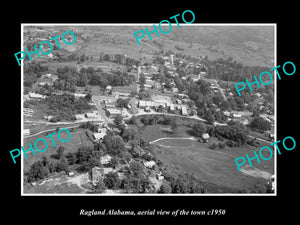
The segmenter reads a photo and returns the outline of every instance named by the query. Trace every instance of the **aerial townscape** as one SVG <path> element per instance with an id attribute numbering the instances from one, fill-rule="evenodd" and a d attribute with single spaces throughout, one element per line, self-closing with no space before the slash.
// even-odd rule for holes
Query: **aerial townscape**
<path id="1" fill-rule="evenodd" d="M 23 48 L 33 51 L 32 46 L 36 45 L 68 30 L 72 31 L 76 36 L 76 41 L 71 45 L 64 45 L 60 38 L 61 49 L 53 47 L 51 54 L 39 56 L 31 55 L 34 60 L 23 59 L 23 127 L 24 149 L 29 149 L 27 144 L 65 127 L 71 132 L 71 138 L 66 144 L 56 140 L 57 145 L 53 146 L 50 139 L 47 151 L 40 152 L 23 160 L 23 194 L 226 194 L 242 194 L 273 193 L 272 179 L 275 168 L 273 159 L 259 163 L 254 160 L 251 168 L 248 163 L 241 167 L 241 172 L 237 169 L 234 159 L 246 154 L 253 158 L 253 151 L 274 141 L 275 120 L 274 91 L 274 84 L 258 88 L 254 86 L 252 92 L 245 89 L 240 97 L 233 84 L 249 79 L 274 66 L 274 32 L 272 27 L 183 26 L 162 37 L 155 37 L 151 40 L 141 39 L 138 46 L 132 32 L 138 30 L 139 26 L 99 26 L 79 25 L 23 25 Z M 44 142 L 37 146 L 43 150 Z"/>

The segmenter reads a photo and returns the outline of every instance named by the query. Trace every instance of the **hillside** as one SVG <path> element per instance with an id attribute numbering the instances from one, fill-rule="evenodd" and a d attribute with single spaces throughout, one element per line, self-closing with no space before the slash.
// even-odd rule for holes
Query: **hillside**
<path id="1" fill-rule="evenodd" d="M 72 47 L 77 49 L 74 52 L 79 55 L 83 54 L 95 57 L 101 52 L 106 53 L 117 53 L 124 54 L 136 59 L 147 58 L 152 58 L 153 54 L 161 50 L 171 50 L 176 53 L 180 53 L 196 57 L 203 57 L 208 56 L 209 59 L 214 59 L 222 57 L 228 58 L 230 55 L 235 60 L 245 65 L 273 66 L 274 62 L 274 26 L 207 26 L 191 24 L 194 26 L 184 26 L 184 24 L 179 28 L 174 24 L 171 32 L 167 34 L 161 34 L 158 38 L 154 32 L 150 41 L 147 35 L 142 39 L 142 44 L 138 45 L 133 33 L 141 29 L 145 30 L 145 26 L 102 26 L 74 26 L 70 27 L 66 26 L 54 27 L 49 26 L 44 29 L 55 29 L 58 33 L 62 33 L 67 30 L 73 30 L 78 38 Z M 150 24 L 148 24 L 148 30 L 153 30 Z"/>

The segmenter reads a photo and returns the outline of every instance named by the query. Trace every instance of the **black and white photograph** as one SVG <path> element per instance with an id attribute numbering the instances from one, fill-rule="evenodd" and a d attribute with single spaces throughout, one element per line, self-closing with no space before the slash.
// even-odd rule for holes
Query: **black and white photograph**
<path id="1" fill-rule="evenodd" d="M 179 28 L 175 23 L 159 26 L 162 31 L 159 35 L 158 25 L 142 24 L 137 25 L 89 24 L 82 25 L 34 24 L 22 24 L 23 50 L 27 54 L 23 60 L 23 147 L 27 158 L 23 157 L 23 194 L 72 195 L 102 194 L 109 195 L 145 194 L 150 195 L 212 195 L 271 195 L 275 193 L 276 181 L 275 152 L 262 151 L 262 159 L 258 158 L 246 161 L 245 153 L 254 158 L 254 151 L 275 141 L 275 81 L 268 85 L 254 83 L 254 74 L 258 78 L 261 73 L 275 67 L 276 24 L 181 24 Z M 249 87 L 238 94 L 235 84 L 247 79 L 252 83 Z M 133 38 L 134 32 L 144 34 L 144 38 Z M 266 83 L 269 78 L 263 75 L 262 81 Z M 39 56 L 33 46 L 39 46 Z M 68 129 L 69 133 L 64 132 L 59 129 Z M 168 30 L 172 30 L 167 34 L 162 34 Z"/>
<path id="2" fill-rule="evenodd" d="M 2 176 L 4 215 L 3 220 L 34 224 L 148 224 L 226 224 L 247 223 L 256 224 L 273 223 L 281 219 L 296 221 L 298 208 L 291 205 L 297 198 L 298 151 L 297 146 L 297 58 L 298 48 L 296 24 L 297 19 L 296 6 L 287 2 L 269 4 L 253 1 L 236 4 L 232 2 L 198 2 L 193 6 L 183 2 L 173 2 L 169 4 L 149 2 L 104 4 L 100 2 L 28 3 L 6 8 L 3 15 L 2 104 Z"/>

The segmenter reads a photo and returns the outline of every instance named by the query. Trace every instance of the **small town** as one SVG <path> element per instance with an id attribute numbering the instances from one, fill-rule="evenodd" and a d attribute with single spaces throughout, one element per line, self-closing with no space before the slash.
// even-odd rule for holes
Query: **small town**
<path id="1" fill-rule="evenodd" d="M 71 140 L 23 161 L 23 182 L 24 194 L 139 194 L 195 193 L 199 194 L 212 193 L 274 193 L 274 161 L 270 160 L 261 164 L 255 163 L 254 167 L 243 165 L 240 173 L 236 168 L 234 158 L 274 142 L 275 122 L 274 95 L 274 84 L 259 88 L 253 87 L 254 91 L 244 90 L 242 97 L 237 94 L 234 84 L 245 79 L 266 70 L 266 66 L 247 66 L 232 57 L 211 58 L 206 55 L 197 56 L 186 54 L 184 49 L 196 44 L 177 45 L 173 48 L 166 50 L 159 41 L 142 41 L 138 58 L 135 53 L 122 54 L 113 48 L 96 47 L 99 40 L 107 45 L 127 46 L 117 38 L 111 39 L 102 29 L 86 31 L 85 27 L 74 26 L 70 28 L 76 35 L 76 42 L 59 50 L 54 48 L 53 52 L 31 61 L 24 59 L 23 98 L 23 128 L 24 148 L 28 147 L 28 143 L 62 128 L 67 128 L 72 134 Z M 24 49 L 47 39 L 64 30 L 59 26 L 24 26 Z M 254 46 L 245 45 L 246 51 L 253 51 Z M 210 47 L 208 51 L 217 52 Z"/>

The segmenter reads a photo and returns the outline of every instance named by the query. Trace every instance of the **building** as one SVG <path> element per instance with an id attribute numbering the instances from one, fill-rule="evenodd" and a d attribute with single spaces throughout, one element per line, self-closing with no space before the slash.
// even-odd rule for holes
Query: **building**
<path id="1" fill-rule="evenodd" d="M 98 167 L 94 167 L 89 174 L 90 175 L 90 179 L 94 186 L 97 182 L 98 182 L 103 178 L 103 174 L 104 174 L 103 168 Z"/>
<path id="2" fill-rule="evenodd" d="M 102 156 L 100 159 L 101 164 L 104 165 L 108 164 L 111 160 L 113 158 L 111 156 L 107 154 L 107 155 Z"/>
<path id="3" fill-rule="evenodd" d="M 207 143 L 210 137 L 208 133 L 204 133 L 202 136 L 202 139 L 204 143 Z"/>
<path id="4" fill-rule="evenodd" d="M 104 137 L 105 135 L 106 137 L 106 133 L 93 133 L 93 137 L 95 138 L 95 141 L 102 141 Z"/>
<path id="5" fill-rule="evenodd" d="M 121 110 L 114 108 L 107 108 L 106 110 L 109 112 L 110 116 L 114 116 L 113 117 L 117 115 L 122 115 L 122 114 Z"/>
<path id="6" fill-rule="evenodd" d="M 226 111 L 224 111 L 223 114 L 228 117 L 230 116 L 230 112 Z"/>
<path id="7" fill-rule="evenodd" d="M 130 93 L 118 92 L 114 92 L 112 93 L 114 97 L 115 96 L 117 98 L 126 98 L 130 97 L 131 94 Z"/>
<path id="8" fill-rule="evenodd" d="M 95 111 L 91 113 L 86 113 L 85 116 L 87 119 L 97 119 L 98 118 L 98 114 L 97 111 Z"/>
<path id="9" fill-rule="evenodd" d="M 50 86 L 54 85 L 53 84 L 53 82 L 51 81 L 45 81 L 43 82 L 39 82 L 38 85 L 41 86 L 45 86 L 46 84 Z"/>
<path id="10" fill-rule="evenodd" d="M 25 116 L 32 116 L 34 112 L 35 111 L 29 108 L 23 108 L 24 117 Z"/>
<path id="11" fill-rule="evenodd" d="M 23 132 L 24 135 L 30 135 L 30 129 L 24 129 Z"/>
<path id="12" fill-rule="evenodd" d="M 98 127 L 98 133 L 106 133 L 107 132 L 107 128 L 104 127 L 100 128 L 102 127 Z"/>
<path id="13" fill-rule="evenodd" d="M 108 85 L 105 90 L 105 92 L 109 92 L 112 91 L 112 86 Z"/>
<path id="14" fill-rule="evenodd" d="M 79 98 L 87 96 L 85 95 L 87 94 L 78 93 L 74 93 L 75 98 Z"/>
<path id="15" fill-rule="evenodd" d="M 145 167 L 150 168 L 151 168 L 156 164 L 155 161 L 151 160 L 152 161 L 147 161 L 143 163 Z"/>
<path id="16" fill-rule="evenodd" d="M 187 116 L 188 115 L 187 108 L 185 105 L 182 105 L 181 110 L 183 116 Z"/>
<path id="17" fill-rule="evenodd" d="M 29 97 L 30 99 L 39 100 L 44 99 L 47 97 L 45 96 L 40 94 L 34 93 L 29 93 Z"/>
<path id="18" fill-rule="evenodd" d="M 82 114 L 79 114 L 75 115 L 76 120 L 84 120 L 87 118 Z"/>

